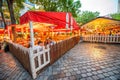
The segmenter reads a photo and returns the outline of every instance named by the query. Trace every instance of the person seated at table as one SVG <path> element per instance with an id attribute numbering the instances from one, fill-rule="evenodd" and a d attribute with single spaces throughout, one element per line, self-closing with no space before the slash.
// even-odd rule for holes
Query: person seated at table
<path id="1" fill-rule="evenodd" d="M 38 41 L 38 45 L 40 46 L 44 46 L 43 42 L 42 41 Z"/>
<path id="2" fill-rule="evenodd" d="M 38 41 L 38 47 L 40 47 L 40 51 L 43 50 L 44 43 L 42 41 Z"/>
<path id="3" fill-rule="evenodd" d="M 45 43 L 47 46 L 47 44 L 51 45 L 55 44 L 55 40 L 54 42 L 51 37 L 50 37 L 46 39 Z"/>
<path id="4" fill-rule="evenodd" d="M 56 43 L 50 36 L 49 41 L 49 43 L 52 45 Z"/>
<path id="5" fill-rule="evenodd" d="M 48 41 L 48 37 L 44 42 L 44 44 L 45 46 L 49 44 Z"/>

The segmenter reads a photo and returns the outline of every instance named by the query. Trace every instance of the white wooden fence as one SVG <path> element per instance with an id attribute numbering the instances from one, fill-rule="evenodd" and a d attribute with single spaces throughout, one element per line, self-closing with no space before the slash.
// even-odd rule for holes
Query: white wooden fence
<path id="1" fill-rule="evenodd" d="M 86 35 L 82 37 L 82 40 L 85 41 L 93 42 L 97 42 L 110 43 L 120 43 L 120 35 Z"/>
<path id="2" fill-rule="evenodd" d="M 28 48 L 25 47 L 21 45 L 8 41 L 6 41 L 9 46 L 10 51 L 21 63 L 24 67 L 25 69 L 29 71 L 33 78 L 34 80 L 37 76 L 37 72 L 44 68 L 46 65 L 50 63 L 50 49 L 49 45 L 41 47 L 40 46 L 36 46 Z"/>
<path id="3" fill-rule="evenodd" d="M 33 48 L 30 48 L 30 54 L 29 54 L 31 69 L 32 73 L 32 77 L 35 79 L 37 77 L 37 73 L 36 72 L 40 70 L 48 64 L 50 63 L 50 52 L 49 54 L 50 50 L 49 46 L 45 46 L 47 47 L 43 46 L 42 48 L 38 46 L 34 46 Z"/>

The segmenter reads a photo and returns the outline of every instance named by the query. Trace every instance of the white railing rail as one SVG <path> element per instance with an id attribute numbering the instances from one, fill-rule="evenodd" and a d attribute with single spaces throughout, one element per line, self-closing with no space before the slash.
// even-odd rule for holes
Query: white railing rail
<path id="1" fill-rule="evenodd" d="M 30 59 L 30 63 L 31 67 L 32 77 L 35 79 L 37 76 L 37 71 L 39 71 L 40 70 L 48 64 L 50 63 L 50 49 L 48 45 L 45 47 L 44 45 L 42 48 L 38 46 L 34 46 L 33 48 L 30 48 L 30 56 L 29 54 Z"/>
<path id="2" fill-rule="evenodd" d="M 28 54 L 29 55 L 29 59 L 26 64 L 28 64 L 30 61 L 30 71 L 32 72 L 29 72 L 33 75 L 32 76 L 34 80 L 37 76 L 37 72 L 44 68 L 46 65 L 50 63 L 50 49 L 49 45 L 41 47 L 40 46 L 36 46 L 28 48 L 25 47 L 19 44 L 14 43 L 9 41 L 9 43 L 7 40 L 7 42 L 9 45 L 10 51 L 21 61 L 19 62 L 24 62 L 24 60 L 21 60 L 23 56 L 25 59 L 25 54 Z M 25 67 L 26 65 L 22 63 Z"/>
<path id="3" fill-rule="evenodd" d="M 82 38 L 83 40 L 83 41 L 96 42 L 110 43 L 120 43 L 120 35 L 86 35 L 81 37 L 84 37 Z"/>

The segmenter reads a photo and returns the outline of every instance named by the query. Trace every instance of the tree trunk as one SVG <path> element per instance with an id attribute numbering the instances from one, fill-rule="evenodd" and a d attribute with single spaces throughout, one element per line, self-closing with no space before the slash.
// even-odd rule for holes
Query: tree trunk
<path id="1" fill-rule="evenodd" d="M 5 21 L 5 19 L 3 13 L 4 12 L 1 12 L 1 16 L 4 24 L 4 29 L 6 29 L 7 25 Z"/>
<path id="2" fill-rule="evenodd" d="M 12 0 L 10 3 L 10 0 L 6 0 L 8 5 L 8 7 L 10 14 L 11 22 L 12 24 L 16 24 L 16 21 L 14 15 L 13 5 Z"/>
<path id="3" fill-rule="evenodd" d="M 6 0 L 8 5 L 8 7 L 10 14 L 11 22 L 12 24 L 16 24 L 16 21 L 14 15 L 13 5 L 13 1 L 11 0 Z M 16 35 L 15 28 L 16 27 L 12 26 L 12 32 L 13 36 L 12 34 L 12 39 L 15 43 L 16 39 Z"/>
<path id="4" fill-rule="evenodd" d="M 6 29 L 6 25 L 7 27 L 5 20 L 2 8 L 3 4 L 3 2 L 4 1 L 0 0 L 0 11 L 2 19 L 4 23 L 4 29 Z"/>

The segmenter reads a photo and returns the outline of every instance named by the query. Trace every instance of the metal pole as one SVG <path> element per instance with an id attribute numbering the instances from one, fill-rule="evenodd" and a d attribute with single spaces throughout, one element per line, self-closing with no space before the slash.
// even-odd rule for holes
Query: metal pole
<path id="1" fill-rule="evenodd" d="M 69 21 L 69 15 L 70 14 L 66 13 L 66 29 L 70 28 L 69 27 L 69 23 L 68 25 Z"/>
<path id="2" fill-rule="evenodd" d="M 33 28 L 32 21 L 29 22 L 30 30 L 30 41 L 31 39 L 30 44 L 32 48 L 34 45 L 34 37 Z"/>
<path id="3" fill-rule="evenodd" d="M 72 16 L 70 21 L 71 21 L 70 31 L 71 29 L 71 33 L 72 35 L 73 25 L 73 19 Z"/>

